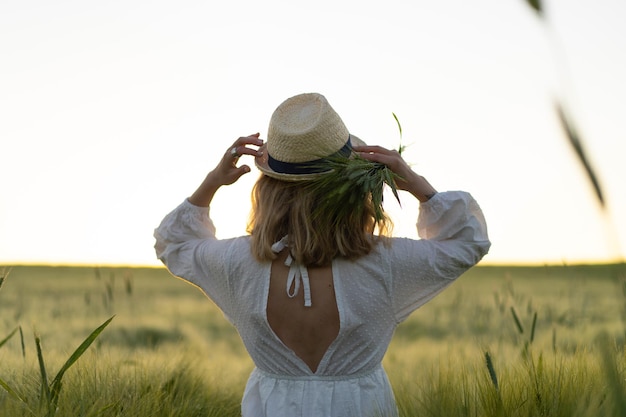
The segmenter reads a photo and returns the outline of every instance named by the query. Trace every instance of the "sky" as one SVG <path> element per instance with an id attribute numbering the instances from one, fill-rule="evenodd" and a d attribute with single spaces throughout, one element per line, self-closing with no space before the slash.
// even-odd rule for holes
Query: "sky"
<path id="1" fill-rule="evenodd" d="M 621 0 L 545 0 L 545 17 L 541 18 L 521 0 L 361 1 L 320 0 L 315 2 L 277 0 L 191 1 L 85 1 L 3 0 L 0 7 L 0 264 L 156 265 L 152 232 L 164 216 L 192 193 L 237 137 L 259 132 L 264 139 L 271 113 L 286 98 L 306 91 L 324 94 L 352 133 L 369 143 L 396 149 L 401 142 L 393 112 L 402 123 L 404 158 L 439 190 L 467 190 L 477 199 L 487 218 L 492 247 L 483 263 L 549 264 L 623 261 L 626 254 L 625 129 L 626 93 L 626 3 Z M 211 211 L 221 239 L 245 233 L 251 187 L 259 174 L 255 168 L 238 182 L 217 192 Z M 553 112 L 555 99 L 567 104 L 605 193 L 606 205 L 601 207 Z M 415 224 L 419 205 L 407 194 L 401 194 L 401 206 L 388 197 L 385 204 L 394 221 L 396 236 L 416 237 Z"/>

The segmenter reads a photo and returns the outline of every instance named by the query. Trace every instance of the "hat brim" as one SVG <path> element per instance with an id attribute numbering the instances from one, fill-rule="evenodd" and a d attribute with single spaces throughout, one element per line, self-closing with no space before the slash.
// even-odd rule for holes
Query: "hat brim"
<path id="1" fill-rule="evenodd" d="M 259 149 L 262 153 L 262 155 L 255 158 L 255 165 L 263 174 L 276 179 L 287 181 L 302 181 L 311 180 L 316 178 L 324 173 L 300 174 L 287 174 L 274 171 L 269 165 L 267 149 L 267 144 L 265 143 Z M 352 146 L 366 146 L 366 143 L 359 138 L 351 134 L 350 139 Z"/>

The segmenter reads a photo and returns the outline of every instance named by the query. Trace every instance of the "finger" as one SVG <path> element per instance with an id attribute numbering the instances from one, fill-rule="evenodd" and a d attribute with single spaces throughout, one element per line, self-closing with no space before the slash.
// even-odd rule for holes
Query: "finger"
<path id="1" fill-rule="evenodd" d="M 242 165 L 235 170 L 234 176 L 234 180 L 233 182 L 238 180 L 241 176 L 245 175 L 245 174 L 250 172 L 250 167 L 247 165 Z"/>
<path id="2" fill-rule="evenodd" d="M 263 140 L 259 138 L 260 133 L 255 133 L 255 134 L 240 137 L 233 143 L 232 147 L 227 150 L 226 155 L 227 158 L 231 158 L 236 161 L 241 155 L 251 155 L 257 157 L 261 156 L 263 154 L 261 151 L 246 147 L 250 145 L 261 147 L 263 144 Z"/>
<path id="3" fill-rule="evenodd" d="M 263 144 L 263 140 L 258 137 L 260 137 L 260 133 L 256 133 L 251 135 L 239 137 L 233 144 L 233 146 L 240 146 L 251 145 L 260 146 Z"/>
<path id="4" fill-rule="evenodd" d="M 363 146 L 354 146 L 353 149 L 358 152 L 367 153 L 393 154 L 395 152 L 392 150 L 390 150 L 380 146 L 374 145 L 365 145 Z"/>
<path id="5" fill-rule="evenodd" d="M 390 165 L 395 159 L 395 156 L 387 154 L 370 152 L 358 152 L 359 156 L 364 159 L 374 162 L 382 163 L 386 165 Z"/>
<path id="6" fill-rule="evenodd" d="M 240 147 L 236 145 L 233 145 L 232 147 L 227 150 L 225 154 L 224 159 L 231 159 L 235 162 L 241 155 L 240 151 Z"/>
<path id="7" fill-rule="evenodd" d="M 243 155 L 250 155 L 255 157 L 259 157 L 263 155 L 262 151 L 258 149 L 253 149 L 242 145 L 243 146 L 234 146 L 227 151 L 226 156 L 235 160 L 236 160 Z"/>
<path id="8" fill-rule="evenodd" d="M 251 155 L 255 157 L 259 157 L 262 156 L 263 152 L 257 149 L 254 149 L 246 147 L 239 147 L 238 149 L 239 155 Z"/>

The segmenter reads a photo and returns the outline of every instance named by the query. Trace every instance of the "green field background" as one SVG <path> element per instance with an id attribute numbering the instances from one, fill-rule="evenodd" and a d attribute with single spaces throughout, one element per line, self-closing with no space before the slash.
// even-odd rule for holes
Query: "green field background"
<path id="1" fill-rule="evenodd" d="M 0 376 L 23 400 L 19 400 L 0 387 L 0 416 L 239 416 L 239 401 L 252 365 L 236 332 L 214 305 L 196 288 L 172 276 L 163 268 L 9 266 L 0 268 L 5 279 L 0 291 L 0 341 L 15 329 L 19 330 L 0 347 Z M 384 362 L 396 394 L 402 416 L 558 416 L 624 416 L 626 412 L 626 382 L 624 339 L 626 334 L 626 265 L 514 267 L 510 266 L 478 266 L 467 273 L 442 294 L 416 312 L 398 328 Z M 34 335 L 39 336 L 49 380 L 90 332 L 113 315 L 114 319 L 65 376 L 57 408 L 51 413 L 41 407 L 41 377 Z"/>

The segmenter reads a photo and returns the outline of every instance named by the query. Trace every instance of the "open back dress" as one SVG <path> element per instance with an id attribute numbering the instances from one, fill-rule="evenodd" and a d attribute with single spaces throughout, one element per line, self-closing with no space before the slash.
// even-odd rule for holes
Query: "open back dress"
<path id="1" fill-rule="evenodd" d="M 456 191 L 438 193 L 428 201 L 420 204 L 417 226 L 420 239 L 394 238 L 386 245 L 381 242 L 368 254 L 355 261 L 337 258 L 332 263 L 332 279 L 339 318 L 339 330 L 314 370 L 278 337 L 268 322 L 267 309 L 272 262 L 258 262 L 251 253 L 249 236 L 220 240 L 215 237 L 215 227 L 209 215 L 209 208 L 194 206 L 186 200 L 166 216 L 155 232 L 157 256 L 168 268 L 171 273 L 196 285 L 217 305 L 236 328 L 255 365 L 246 385 L 242 401 L 242 417 L 370 417 L 398 415 L 392 389 L 381 363 L 396 327 L 418 308 L 439 293 L 486 254 L 490 246 L 484 217 L 476 201 L 467 192 Z M 315 293 L 311 293 L 307 269 L 289 260 L 290 283 L 284 290 L 293 295 L 302 291 L 306 303 L 315 304 Z M 277 242 L 276 251 L 284 250 L 284 246 Z"/>

